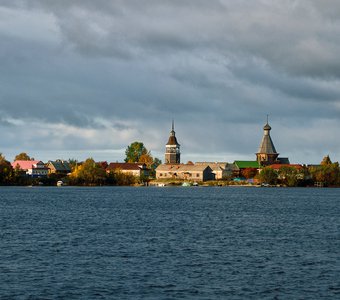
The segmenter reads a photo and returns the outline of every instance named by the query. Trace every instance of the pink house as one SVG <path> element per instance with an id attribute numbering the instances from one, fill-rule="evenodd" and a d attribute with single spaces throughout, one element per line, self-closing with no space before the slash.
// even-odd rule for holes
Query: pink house
<path id="1" fill-rule="evenodd" d="M 38 176 L 47 176 L 48 174 L 48 170 L 49 170 L 42 161 L 32 160 L 18 160 L 11 163 L 11 164 L 14 169 L 18 168 L 23 171 L 25 171 L 27 175 L 40 177 Z"/>

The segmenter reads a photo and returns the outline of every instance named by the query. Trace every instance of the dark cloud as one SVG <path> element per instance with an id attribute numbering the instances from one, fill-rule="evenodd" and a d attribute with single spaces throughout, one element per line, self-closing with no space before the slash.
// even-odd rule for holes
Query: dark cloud
<path id="1" fill-rule="evenodd" d="M 0 75 L 0 126 L 9 128 L 1 147 L 26 147 L 34 151 L 65 151 L 96 150 L 121 149 L 133 140 L 143 140 L 154 153 L 162 153 L 168 135 L 171 119 L 176 118 L 176 129 L 181 140 L 184 154 L 207 158 L 238 156 L 253 158 L 259 143 L 266 114 L 270 113 L 275 144 L 278 148 L 304 162 L 309 159 L 314 162 L 323 150 L 335 155 L 339 149 L 335 131 L 330 126 L 339 127 L 340 101 L 340 63 L 338 56 L 340 45 L 340 23 L 337 17 L 340 7 L 337 1 L 222 1 L 155 1 L 117 1 L 63 0 L 57 1 L 35 0 L 0 1 L 0 61 L 2 68 Z M 53 137 L 54 143 L 44 142 Z"/>

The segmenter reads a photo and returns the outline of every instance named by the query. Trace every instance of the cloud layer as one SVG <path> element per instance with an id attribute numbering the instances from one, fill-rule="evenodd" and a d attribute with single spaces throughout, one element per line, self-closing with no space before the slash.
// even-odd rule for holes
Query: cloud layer
<path id="1" fill-rule="evenodd" d="M 1 150 L 10 158 L 20 151 L 27 151 L 40 159 L 94 156 L 98 159 L 121 160 L 124 156 L 124 147 L 135 140 L 142 140 L 154 154 L 163 158 L 164 145 L 168 136 L 171 119 L 175 117 L 177 136 L 182 146 L 183 160 L 214 160 L 253 159 L 262 135 L 262 127 L 268 113 L 272 127 L 272 137 L 278 151 L 284 156 L 289 156 L 292 162 L 317 163 L 328 153 L 335 160 L 339 160 L 340 144 L 338 137 L 340 106 L 340 23 L 339 19 L 340 5 L 336 0 L 316 1 L 291 0 L 277 1 L 200 1 L 158 1 L 154 0 L 144 1 L 79 1 L 13 0 L 0 3 L 0 61 L 2 68 L 0 75 L 0 127 L 3 134 L 0 144 Z"/>

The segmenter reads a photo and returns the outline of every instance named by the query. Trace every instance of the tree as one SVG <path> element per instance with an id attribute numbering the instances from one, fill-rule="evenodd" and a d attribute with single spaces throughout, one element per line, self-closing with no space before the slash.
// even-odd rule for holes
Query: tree
<path id="1" fill-rule="evenodd" d="M 241 176 L 242 176 L 247 179 L 250 179 L 255 177 L 257 173 L 257 169 L 255 168 L 246 168 L 241 170 Z"/>
<path id="2" fill-rule="evenodd" d="M 310 172 L 313 180 L 315 182 L 322 182 L 327 186 L 332 185 L 330 186 L 338 185 L 340 182 L 340 175 L 339 164 L 340 163 L 337 162 L 333 163 L 329 163 L 323 164 L 317 167 L 314 167 L 310 168 Z"/>
<path id="3" fill-rule="evenodd" d="M 270 167 L 266 167 L 261 170 L 262 171 L 258 174 L 258 178 L 261 183 L 274 184 L 276 184 L 278 178 L 278 174 L 271 168 Z"/>
<path id="4" fill-rule="evenodd" d="M 15 156 L 14 161 L 19 160 L 30 160 L 32 159 L 27 153 L 23 152 Z"/>
<path id="5" fill-rule="evenodd" d="M 151 167 L 154 171 L 161 163 L 162 165 L 162 162 L 159 158 L 155 157 L 153 161 L 152 167 Z"/>
<path id="6" fill-rule="evenodd" d="M 78 161 L 77 159 L 72 158 L 71 157 L 68 161 L 70 165 L 72 170 L 77 166 L 79 162 Z"/>
<path id="7" fill-rule="evenodd" d="M 14 171 L 12 166 L 10 162 L 6 160 L 4 156 L 0 153 L 0 184 L 7 184 L 11 183 L 13 179 Z"/>
<path id="8" fill-rule="evenodd" d="M 74 170 L 73 171 L 70 176 L 71 180 L 72 181 L 77 184 L 84 184 L 88 185 L 101 184 L 105 183 L 106 177 L 106 173 L 104 169 L 95 162 L 92 158 L 87 158 L 83 164 L 75 166 Z"/>
<path id="9" fill-rule="evenodd" d="M 340 176 L 339 163 L 337 162 L 333 163 L 330 159 L 329 154 L 322 159 L 321 166 L 316 168 L 311 171 L 313 179 L 318 182 L 322 182 L 327 186 L 332 186 L 339 185 L 340 183 Z"/>
<path id="10" fill-rule="evenodd" d="M 125 162 L 129 162 L 131 163 L 135 162 L 139 162 L 141 156 L 143 155 L 150 154 L 142 142 L 134 141 L 136 142 L 131 143 L 130 146 L 127 147 L 125 153 L 126 155 Z"/>
<path id="11" fill-rule="evenodd" d="M 330 159 L 329 155 L 328 155 L 324 157 L 321 163 L 322 166 L 329 165 L 333 164 L 332 163 L 332 161 Z"/>
<path id="12" fill-rule="evenodd" d="M 279 178 L 282 184 L 283 184 L 290 187 L 297 186 L 299 174 L 296 168 L 287 166 L 284 166 L 279 169 Z"/>
<path id="13" fill-rule="evenodd" d="M 120 171 L 121 170 L 115 170 L 117 171 L 113 172 L 114 183 L 118 185 L 122 185 L 126 186 L 135 184 L 136 182 L 136 177 L 131 174 L 127 174 Z"/>
<path id="14" fill-rule="evenodd" d="M 138 161 L 139 163 L 143 163 L 148 167 L 146 168 L 151 168 L 154 162 L 153 158 L 150 153 L 145 153 L 147 154 L 142 154 L 139 159 Z"/>

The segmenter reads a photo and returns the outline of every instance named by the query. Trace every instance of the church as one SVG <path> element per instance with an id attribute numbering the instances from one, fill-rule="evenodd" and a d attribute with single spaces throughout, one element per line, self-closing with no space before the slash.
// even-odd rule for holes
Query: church
<path id="1" fill-rule="evenodd" d="M 279 154 L 276 150 L 273 142 L 270 135 L 271 127 L 268 122 L 268 116 L 267 118 L 267 122 L 264 126 L 263 128 L 264 132 L 258 151 L 256 154 L 256 159 L 258 163 L 262 166 L 267 166 L 275 164 L 289 164 L 289 159 L 287 158 L 281 158 L 280 159 Z"/>
<path id="2" fill-rule="evenodd" d="M 289 165 L 289 158 L 280 158 L 270 135 L 271 127 L 269 124 L 267 116 L 267 122 L 263 128 L 264 133 L 258 150 L 256 154 L 256 160 L 252 161 L 236 161 L 232 164 L 218 162 L 206 162 L 181 164 L 180 157 L 180 145 L 177 140 L 174 128 L 174 122 L 173 120 L 169 138 L 165 148 L 165 163 L 160 165 L 156 169 L 156 179 L 177 179 L 193 181 L 205 181 L 217 179 L 222 179 L 236 173 L 241 174 L 243 169 L 255 169 L 259 170 L 262 167 L 273 165 Z"/>

